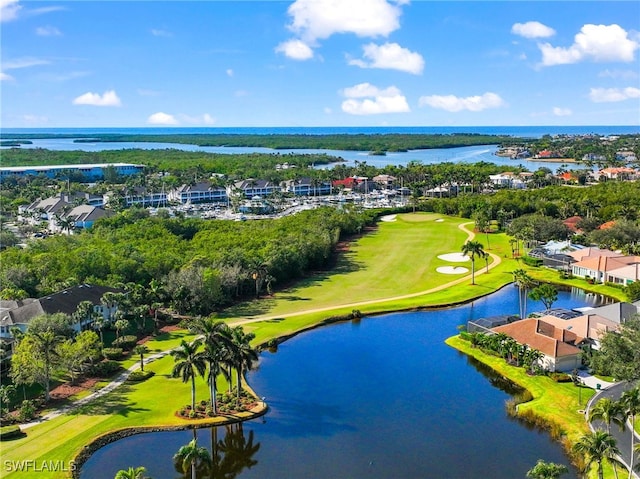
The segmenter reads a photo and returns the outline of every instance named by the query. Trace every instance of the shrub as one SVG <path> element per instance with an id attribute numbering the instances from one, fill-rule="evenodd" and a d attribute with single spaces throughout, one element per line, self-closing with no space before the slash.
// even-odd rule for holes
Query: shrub
<path id="1" fill-rule="evenodd" d="M 112 343 L 112 347 L 118 347 L 124 349 L 131 349 L 135 345 L 137 341 L 137 337 L 134 335 L 125 335 L 121 337 L 116 339 Z"/>
<path id="2" fill-rule="evenodd" d="M 36 414 L 36 408 L 34 402 L 29 400 L 24 400 L 21 404 L 18 415 L 18 417 L 21 422 L 25 422 L 30 420 L 34 418 Z"/>
<path id="3" fill-rule="evenodd" d="M 535 267 L 539 267 L 543 264 L 543 260 L 538 258 L 533 258 L 529 256 L 525 256 L 521 258 L 525 264 L 529 266 Z"/>
<path id="4" fill-rule="evenodd" d="M 106 359 L 110 360 L 114 360 L 122 358 L 123 354 L 123 349 L 121 348 L 103 348 L 102 353 L 105 358 Z"/>
<path id="5" fill-rule="evenodd" d="M 566 382 L 570 382 L 572 381 L 572 377 L 568 374 L 560 372 L 553 372 L 549 374 L 549 376 L 552 380 L 559 383 Z"/>
<path id="6" fill-rule="evenodd" d="M 189 418 L 192 419 L 196 418 L 197 414 L 195 410 L 191 410 L 189 413 Z"/>
<path id="7" fill-rule="evenodd" d="M 105 360 L 91 366 L 88 372 L 89 375 L 91 375 L 103 378 L 111 376 L 112 374 L 121 369 L 121 365 L 117 361 L 109 360 Z"/>
<path id="8" fill-rule="evenodd" d="M 472 336 L 469 332 L 465 331 L 461 331 L 459 334 L 461 339 L 468 341 L 471 341 Z"/>
<path id="9" fill-rule="evenodd" d="M 5 440 L 22 436 L 23 434 L 19 426 L 17 425 L 11 425 L 7 426 L 0 427 L 0 440 Z"/>
<path id="10" fill-rule="evenodd" d="M 138 370 L 131 372 L 127 378 L 126 382 L 140 382 L 150 378 L 151 377 L 155 375 L 155 371 L 143 371 Z"/>

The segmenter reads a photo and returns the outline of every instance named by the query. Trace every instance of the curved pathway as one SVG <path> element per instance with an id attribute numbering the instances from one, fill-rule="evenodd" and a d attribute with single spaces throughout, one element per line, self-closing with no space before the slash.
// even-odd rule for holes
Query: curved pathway
<path id="1" fill-rule="evenodd" d="M 621 453 L 620 458 L 627 469 L 631 456 L 631 434 L 635 434 L 636 438 L 635 442 L 637 445 L 640 441 L 640 436 L 634 430 L 631 424 L 627 421 L 627 428 L 623 431 L 615 424 L 611 426 L 610 431 L 617 441 L 617 445 Z M 633 386 L 626 382 L 619 382 L 597 392 L 589 401 L 585 412 L 587 419 L 591 408 L 600 398 L 608 398 L 617 401 L 627 389 Z M 589 425 L 592 431 L 599 429 L 606 430 L 606 424 L 600 420 L 590 421 Z M 623 478 L 627 477 L 628 471 L 619 471 L 618 477 Z M 640 459 L 636 453 L 635 462 L 636 468 L 640 463 Z M 633 477 L 640 478 L 640 476 L 634 470 Z"/>
<path id="2" fill-rule="evenodd" d="M 423 291 L 408 294 L 370 300 L 329 306 L 320 308 L 308 309 L 301 311 L 276 315 L 262 316 L 249 319 L 235 321 L 229 324 L 246 324 L 268 320 L 284 318 L 320 312 L 326 312 L 343 308 L 354 308 L 360 306 L 412 298 L 421 296 L 446 289 L 471 279 L 473 275 L 469 274 L 460 278 Z M 458 228 L 467 233 L 467 242 L 475 237 L 475 233 L 465 227 L 474 222 L 468 222 L 459 225 Z M 493 253 L 488 253 L 493 260 L 488 269 L 492 269 L 499 265 L 502 261 L 500 257 Z M 475 278 L 486 273 L 486 268 L 481 268 L 481 271 L 475 272 Z"/>
<path id="3" fill-rule="evenodd" d="M 391 297 L 312 309 L 279 315 L 265 316 L 242 320 L 230 321 L 229 325 L 233 326 L 279 318 L 283 318 L 319 312 L 331 311 L 340 308 L 348 308 L 416 297 L 442 290 L 461 283 L 471 279 L 472 275 L 468 275 L 463 277 L 424 291 Z M 135 362 L 132 366 L 118 375 L 112 382 L 97 391 L 62 408 L 54 410 L 44 415 L 37 421 L 21 424 L 21 429 L 26 429 L 47 420 L 52 419 L 85 404 L 112 391 L 126 381 L 130 373 L 140 368 L 140 362 Z M 144 359 L 145 364 L 170 354 L 171 350 L 167 350 L 156 354 L 150 355 Z M 475 233 L 466 228 L 471 222 L 459 224 L 458 228 L 467 233 L 467 242 L 475 237 Z M 501 263 L 501 258 L 493 253 L 488 253 L 493 260 L 488 269 L 492 269 Z M 485 271 L 479 271 L 475 273 L 476 277 L 487 272 L 485 268 L 481 268 Z"/>

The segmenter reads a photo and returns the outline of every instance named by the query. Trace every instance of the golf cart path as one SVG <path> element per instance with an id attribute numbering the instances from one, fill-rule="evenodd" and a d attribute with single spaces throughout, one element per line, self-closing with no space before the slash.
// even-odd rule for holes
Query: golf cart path
<path id="1" fill-rule="evenodd" d="M 283 314 L 264 316 L 259 316 L 252 318 L 230 322 L 231 325 L 239 325 L 246 324 L 268 320 L 279 319 L 313 313 L 329 311 L 342 308 L 354 308 L 360 306 L 368 305 L 390 301 L 394 301 L 412 298 L 425 295 L 446 289 L 471 279 L 473 274 L 470 274 L 465 276 L 430 289 L 418 292 L 396 296 L 330 306 Z M 467 241 L 472 240 L 476 234 L 465 226 L 475 223 L 471 222 L 459 224 L 458 228 L 467 233 Z M 492 269 L 499 265 L 502 261 L 498 255 L 487 252 L 493 260 L 488 269 Z M 481 268 L 482 270 L 475 273 L 476 277 L 486 273 L 486 268 Z"/>

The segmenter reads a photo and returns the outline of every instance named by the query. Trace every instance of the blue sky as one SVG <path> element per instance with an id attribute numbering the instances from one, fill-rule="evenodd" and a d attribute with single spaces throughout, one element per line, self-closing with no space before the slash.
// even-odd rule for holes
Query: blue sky
<path id="1" fill-rule="evenodd" d="M 0 0 L 1 10 L 1 126 L 7 128 L 31 127 L 258 126 L 463 126 L 526 125 L 640 125 L 640 1 L 514 1 L 492 2 L 377 0 L 219 1 L 46 1 Z"/>

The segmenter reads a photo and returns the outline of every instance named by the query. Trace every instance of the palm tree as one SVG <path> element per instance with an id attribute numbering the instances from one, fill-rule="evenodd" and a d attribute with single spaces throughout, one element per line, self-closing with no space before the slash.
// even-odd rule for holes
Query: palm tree
<path id="1" fill-rule="evenodd" d="M 626 391 L 622 395 L 620 401 L 623 408 L 623 412 L 633 428 L 635 424 L 635 418 L 640 412 L 640 386 L 635 387 Z M 636 450 L 635 443 L 635 434 L 631 433 L 631 450 L 629 475 L 628 478 L 632 479 L 632 469 L 635 462 L 635 454 Z"/>
<path id="2" fill-rule="evenodd" d="M 233 343 L 231 348 L 232 360 L 236 370 L 237 386 L 237 398 L 240 399 L 241 391 L 241 381 L 245 370 L 251 370 L 254 362 L 258 361 L 258 352 L 249 344 L 255 337 L 255 333 L 245 333 L 241 326 L 237 326 L 231 329 L 231 336 Z"/>
<path id="3" fill-rule="evenodd" d="M 611 464 L 617 461 L 616 456 L 620 454 L 615 438 L 605 431 L 597 430 L 583 435 L 573 447 L 573 452 L 584 455 L 585 461 L 585 465 L 583 473 L 587 473 L 592 465 L 596 462 L 597 466 L 598 478 L 603 479 L 603 462 L 606 458 Z"/>
<path id="4" fill-rule="evenodd" d="M 191 470 L 191 475 L 192 479 L 196 479 L 196 466 L 200 464 L 209 465 L 211 462 L 211 456 L 206 448 L 198 446 L 196 438 L 193 438 L 188 444 L 181 447 L 174 456 L 174 460 L 181 468 L 182 472 L 186 474 L 189 469 Z"/>
<path id="5" fill-rule="evenodd" d="M 203 336 L 204 346 L 203 356 L 208 365 L 208 373 L 207 380 L 209 385 L 211 406 L 214 414 L 217 414 L 217 401 L 216 380 L 218 376 L 223 370 L 221 364 L 224 358 L 224 348 L 232 346 L 233 343 L 229 334 L 229 328 L 227 324 L 221 321 L 217 321 L 212 318 L 196 318 L 190 325 L 190 329 Z"/>
<path id="6" fill-rule="evenodd" d="M 190 343 L 183 339 L 179 348 L 170 352 L 174 359 L 175 363 L 172 373 L 172 377 L 180 377 L 184 383 L 191 381 L 191 401 L 192 411 L 195 411 L 195 395 L 196 397 L 195 380 L 196 374 L 203 376 L 206 368 L 204 357 L 197 351 L 203 340 L 197 339 Z"/>
<path id="7" fill-rule="evenodd" d="M 540 459 L 539 459 L 534 467 L 527 472 L 526 477 L 534 479 L 557 479 L 562 475 L 568 473 L 568 469 L 565 465 L 553 463 L 552 462 L 548 463 Z"/>
<path id="8" fill-rule="evenodd" d="M 144 355 L 149 352 L 149 351 L 148 347 L 142 344 L 141 344 L 134 346 L 133 353 L 140 356 L 140 367 L 141 371 L 144 371 Z"/>
<path id="9" fill-rule="evenodd" d="M 589 411 L 589 421 L 600 420 L 604 422 L 606 426 L 606 432 L 610 434 L 611 433 L 610 428 L 612 422 L 618 425 L 622 431 L 625 429 L 624 411 L 622 404 L 609 398 L 601 398 Z M 618 478 L 617 470 L 617 466 L 614 462 L 614 474 L 616 479 Z"/>
<path id="10" fill-rule="evenodd" d="M 472 285 L 475 285 L 475 261 L 476 257 L 482 258 L 485 254 L 483 246 L 480 242 L 472 241 L 467 241 L 462 248 L 462 253 L 470 257 L 472 265 Z"/>
<path id="11" fill-rule="evenodd" d="M 520 318 L 523 319 L 526 317 L 527 301 L 527 291 L 533 283 L 532 279 L 523 268 L 517 270 L 513 271 L 513 275 L 514 281 L 519 290 L 519 303 L 520 311 L 519 309 Z"/>
<path id="12" fill-rule="evenodd" d="M 114 479 L 146 479 L 147 476 L 143 475 L 146 473 L 146 468 L 141 466 L 139 467 L 130 467 L 125 470 L 119 470 L 115 475 Z"/>

